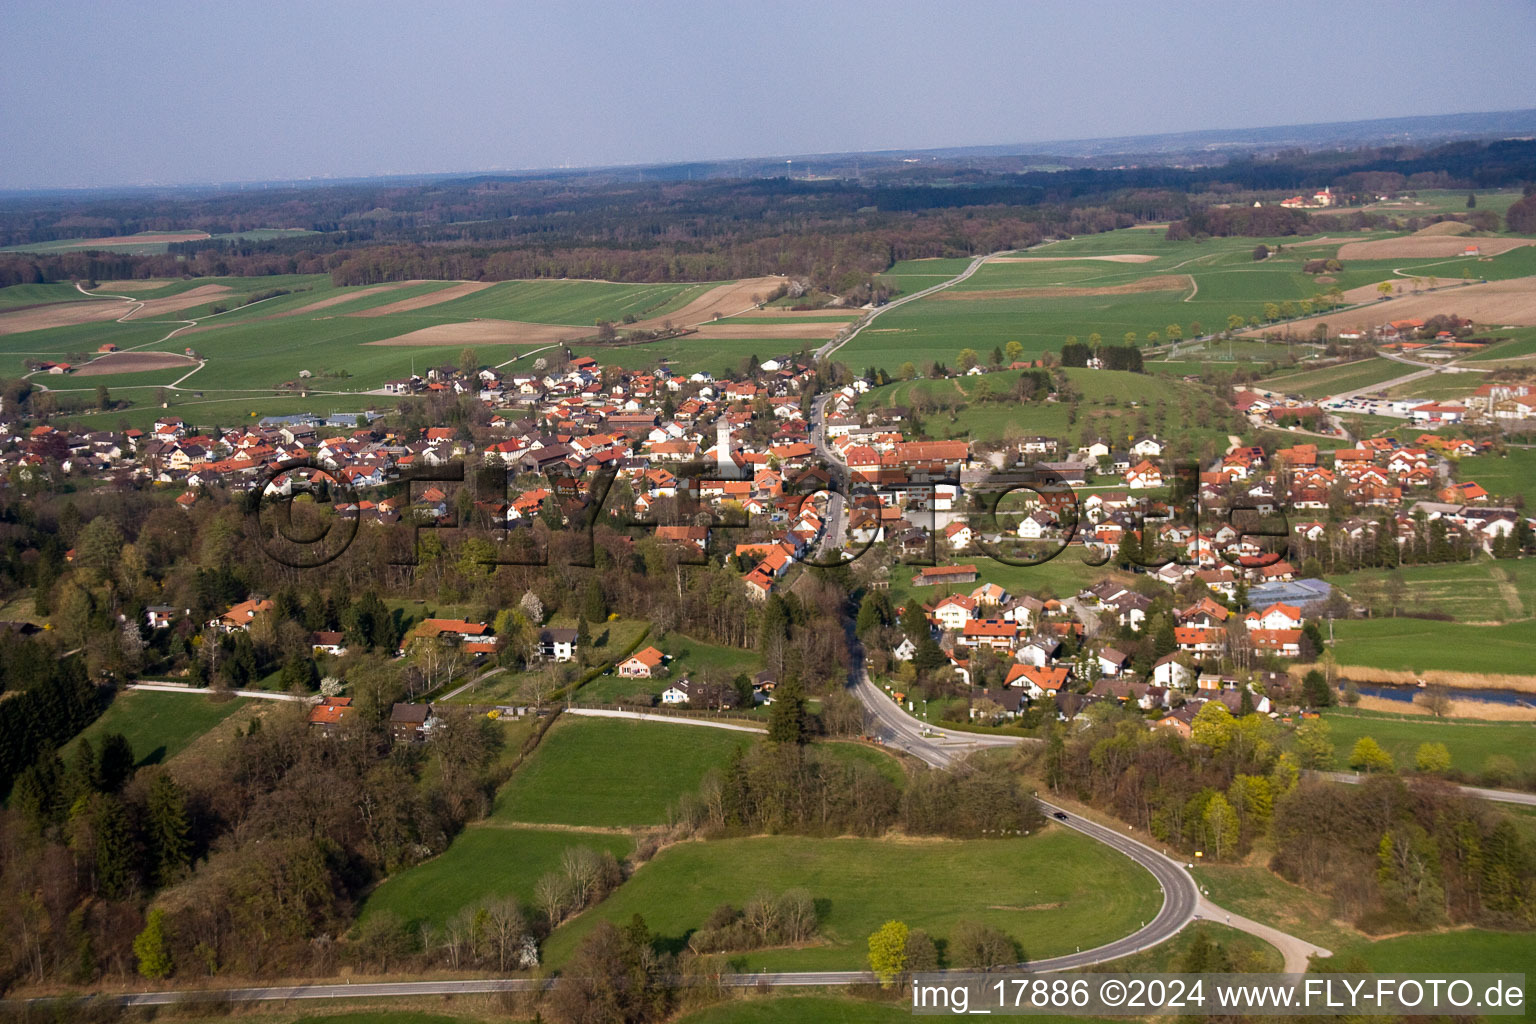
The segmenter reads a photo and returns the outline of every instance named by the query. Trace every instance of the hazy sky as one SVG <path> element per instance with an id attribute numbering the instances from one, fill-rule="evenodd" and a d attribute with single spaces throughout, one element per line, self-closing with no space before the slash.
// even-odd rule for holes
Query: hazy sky
<path id="1" fill-rule="evenodd" d="M 674 161 L 741 156 L 1004 143 L 1535 107 L 1536 4 L 1529 0 L 1339 0 L 1247 4 L 1228 0 L 1073 0 L 708 3 L 586 2 L 208 2 L 72 3 L 3 0 L 0 4 L 0 187 L 240 180 Z"/>

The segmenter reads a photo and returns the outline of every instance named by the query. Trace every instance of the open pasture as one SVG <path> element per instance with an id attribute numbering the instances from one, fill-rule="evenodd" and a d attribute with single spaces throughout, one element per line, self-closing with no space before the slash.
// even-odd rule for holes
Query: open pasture
<path id="1" fill-rule="evenodd" d="M 694 791 L 708 770 L 725 765 L 732 752 L 756 740 L 753 734 L 706 727 L 572 716 L 553 725 L 534 755 L 498 794 L 492 818 L 493 822 L 557 824 L 575 826 L 632 827 L 664 824 L 668 807 L 685 793 Z"/>
<path id="2" fill-rule="evenodd" d="M 1418 672 L 1433 670 L 1452 673 L 1491 674 L 1528 672 L 1536 653 L 1536 632 L 1528 622 L 1514 622 L 1501 625 L 1472 625 L 1463 623 L 1391 617 L 1356 620 L 1337 620 L 1333 626 L 1336 638 L 1335 655 L 1346 674 L 1349 666 Z"/>
<path id="3" fill-rule="evenodd" d="M 738 907 L 760 892 L 776 893 L 804 887 L 818 903 L 819 941 L 806 947 L 763 950 L 742 955 L 749 969 L 818 970 L 861 968 L 865 963 L 868 935 L 888 919 L 899 919 L 938 938 L 948 937 L 959 922 L 971 919 L 1001 929 L 1020 943 L 1027 958 L 1038 959 L 1092 946 L 1127 934 L 1154 915 L 1162 897 L 1156 882 L 1137 865 L 1104 846 L 1063 828 L 1049 828 L 1032 836 L 987 840 L 813 838 L 769 836 L 678 844 L 641 867 L 607 900 L 558 929 L 545 943 L 546 961 L 560 965 L 599 919 L 625 923 L 638 911 L 667 948 L 681 948 L 717 905 L 726 901 Z M 1013 880 L 999 889 L 999 876 Z"/>
<path id="4" fill-rule="evenodd" d="M 1475 481 L 1500 501 L 1511 501 L 1517 497 L 1523 497 L 1526 509 L 1536 507 L 1536 450 L 1524 448 L 1506 448 L 1503 454 L 1491 454 L 1468 457 L 1459 461 L 1457 468 L 1457 479 Z"/>
<path id="5" fill-rule="evenodd" d="M 633 846 L 629 836 L 590 832 L 503 827 L 483 824 L 468 828 L 440 855 L 393 875 L 371 893 L 360 910 L 359 921 L 366 923 L 369 917 L 384 912 L 394 913 L 406 926 L 442 926 L 459 911 L 487 899 L 510 896 L 526 907 L 532 905 L 535 885 L 544 874 L 559 871 L 564 850 L 584 846 L 598 852 L 610 852 L 622 860 Z"/>
<path id="6" fill-rule="evenodd" d="M 1462 622 L 1487 623 L 1524 619 L 1536 615 L 1536 560 L 1483 560 L 1442 565 L 1405 566 L 1394 570 L 1371 569 L 1327 577 L 1328 582 L 1343 589 L 1355 601 L 1379 609 L 1378 614 L 1391 614 L 1392 579 L 1400 579 L 1405 588 L 1400 599 L 1400 611 L 1443 612 Z"/>
<path id="7" fill-rule="evenodd" d="M 1453 767 L 1469 774 L 1478 774 L 1488 756 L 1509 756 L 1522 770 L 1536 763 L 1536 728 L 1527 723 L 1439 720 L 1424 716 L 1401 716 L 1388 713 L 1348 709 L 1330 709 L 1323 713 L 1342 764 L 1356 741 L 1365 736 L 1375 739 L 1393 758 L 1398 770 L 1413 770 L 1418 745 L 1428 742 L 1444 743 L 1450 752 Z"/>
<path id="8" fill-rule="evenodd" d="M 105 735 L 120 733 L 130 742 L 138 765 L 158 764 L 167 761 L 249 701 L 241 698 L 218 702 L 207 696 L 169 692 L 143 691 L 125 691 L 117 694 L 105 711 L 59 753 L 67 763 L 73 750 L 83 737 L 99 747 Z"/>
<path id="9" fill-rule="evenodd" d="M 669 308 L 674 300 L 682 296 L 694 297 L 708 290 L 708 286 L 677 284 L 637 285 L 595 281 L 557 280 L 509 281 L 489 284 L 446 300 L 432 312 L 449 319 L 485 318 L 532 323 L 578 326 L 590 329 L 601 318 L 617 323 L 627 314 L 640 318 Z"/>
<path id="10" fill-rule="evenodd" d="M 891 311 L 839 351 L 839 358 L 853 366 L 883 365 L 893 369 L 904 360 L 951 362 L 962 347 L 985 351 L 1018 340 L 1028 356 L 1058 349 L 1069 334 L 1084 340 L 1095 332 L 1107 343 L 1120 343 L 1129 331 L 1144 343 L 1153 331 L 1164 337 L 1169 324 L 1177 324 L 1184 336 L 1224 330 L 1229 315 L 1260 316 L 1265 302 L 1302 301 L 1329 287 L 1301 270 L 1305 261 L 1327 251 L 1302 249 L 1303 239 L 1271 239 L 1268 243 L 1285 247 L 1282 253 L 1256 263 L 1251 257 L 1258 238 L 1169 242 L 1162 231 L 1138 228 L 1058 242 L 989 262 L 966 280 L 934 295 Z M 890 279 L 914 290 L 942 280 L 920 276 L 921 261 L 894 267 Z"/>
<path id="11" fill-rule="evenodd" d="M 1262 384 L 1265 388 L 1287 394 L 1294 394 L 1309 398 L 1322 398 L 1327 396 L 1366 388 L 1414 372 L 1414 368 L 1379 356 L 1296 373 L 1287 373 L 1264 380 Z"/>

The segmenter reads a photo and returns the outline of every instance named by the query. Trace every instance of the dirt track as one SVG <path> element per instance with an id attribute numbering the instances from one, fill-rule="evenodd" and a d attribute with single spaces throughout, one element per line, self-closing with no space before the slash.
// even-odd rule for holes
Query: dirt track
<path id="1" fill-rule="evenodd" d="M 1498 255 L 1519 247 L 1533 244 L 1533 240 L 1517 238 L 1468 238 L 1452 235 L 1423 233 L 1399 238 L 1350 242 L 1340 247 L 1338 254 L 1339 260 L 1457 257 L 1469 245 L 1477 245 L 1484 256 Z"/>
<path id="2" fill-rule="evenodd" d="M 140 351 L 106 354 L 76 369 L 74 377 L 86 377 L 150 371 L 177 368 L 190 368 L 197 365 L 197 360 L 176 353 Z"/>
<path id="3" fill-rule="evenodd" d="M 1016 288 L 988 290 L 946 290 L 931 296 L 931 301 L 982 301 L 1000 299 L 1105 296 L 1162 291 L 1180 291 L 1194 288 L 1192 277 L 1181 274 L 1151 276 L 1121 285 L 1098 287 L 1062 287 Z"/>
<path id="4" fill-rule="evenodd" d="M 350 314 L 350 316 L 370 318 L 418 310 L 441 304 L 491 287 L 494 282 L 462 282 L 453 286 Z M 394 287 L 425 283 L 419 281 L 406 281 Z"/>
<path id="5" fill-rule="evenodd" d="M 125 318 L 130 321 L 154 320 L 175 312 L 200 305 L 212 299 L 231 293 L 231 289 L 223 285 L 203 285 L 175 295 L 162 298 L 146 300 Z"/>

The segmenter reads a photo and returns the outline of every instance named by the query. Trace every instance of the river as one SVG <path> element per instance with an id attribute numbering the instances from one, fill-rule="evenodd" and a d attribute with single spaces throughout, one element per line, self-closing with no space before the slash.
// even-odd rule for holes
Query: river
<path id="1" fill-rule="evenodd" d="M 1446 695 L 1456 700 L 1466 700 L 1527 707 L 1536 707 L 1536 695 L 1512 690 L 1491 688 L 1483 689 L 1472 689 L 1457 687 L 1442 690 Z M 1424 690 L 1411 685 L 1361 684 L 1355 686 L 1362 695 L 1409 703 Z"/>

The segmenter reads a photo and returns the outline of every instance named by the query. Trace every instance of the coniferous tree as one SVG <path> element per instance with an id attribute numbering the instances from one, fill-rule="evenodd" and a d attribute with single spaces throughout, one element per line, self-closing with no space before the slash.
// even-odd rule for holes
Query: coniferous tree
<path id="1" fill-rule="evenodd" d="M 804 692 L 798 680 L 791 679 L 777 687 L 771 708 L 768 735 L 770 742 L 781 745 L 791 744 L 798 745 L 809 741 Z"/>
<path id="2" fill-rule="evenodd" d="M 123 734 L 114 732 L 104 737 L 98 760 L 99 765 L 96 775 L 102 792 L 117 792 L 132 774 L 137 762 L 130 743 Z"/>
<path id="3" fill-rule="evenodd" d="M 601 622 L 606 620 L 608 615 L 608 609 L 601 585 L 594 576 L 589 580 L 585 589 L 583 603 L 583 611 L 587 619 L 591 622 Z"/>
<path id="4" fill-rule="evenodd" d="M 176 882 L 191 862 L 190 825 L 182 791 L 168 773 L 161 772 L 151 785 L 147 802 L 147 829 L 156 884 L 163 887 Z"/>
<path id="5" fill-rule="evenodd" d="M 90 828 L 94 841 L 95 890 L 98 894 L 109 899 L 121 899 L 131 890 L 135 877 L 135 859 L 131 825 L 121 800 L 113 794 L 97 794 L 89 804 Z"/>

